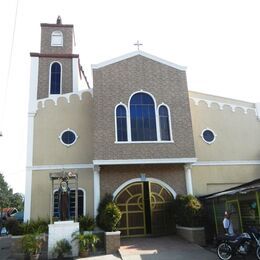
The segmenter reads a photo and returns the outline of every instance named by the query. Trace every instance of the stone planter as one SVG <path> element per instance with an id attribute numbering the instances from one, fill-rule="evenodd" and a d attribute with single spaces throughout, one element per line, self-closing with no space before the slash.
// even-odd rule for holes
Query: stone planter
<path id="1" fill-rule="evenodd" d="M 105 232 L 105 246 L 106 254 L 112 254 L 117 252 L 120 247 L 120 231 L 115 231 L 117 232 Z"/>
<path id="2" fill-rule="evenodd" d="M 190 242 L 195 243 L 201 246 L 205 246 L 206 242 L 205 241 L 205 231 L 204 227 L 185 227 L 176 225 L 176 227 L 177 235 L 178 235 L 186 240 Z"/>

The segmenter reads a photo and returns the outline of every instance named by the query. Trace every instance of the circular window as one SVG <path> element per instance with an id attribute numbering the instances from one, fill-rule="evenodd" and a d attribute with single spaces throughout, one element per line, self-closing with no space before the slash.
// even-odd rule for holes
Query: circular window
<path id="1" fill-rule="evenodd" d="M 204 129 L 202 132 L 201 136 L 206 143 L 210 144 L 214 142 L 216 137 L 216 134 L 210 129 Z"/>
<path id="2" fill-rule="evenodd" d="M 64 145 L 69 146 L 73 145 L 76 141 L 78 137 L 75 131 L 74 131 L 70 129 L 66 129 L 68 130 L 64 130 L 60 135 L 59 138 L 60 140 Z"/>

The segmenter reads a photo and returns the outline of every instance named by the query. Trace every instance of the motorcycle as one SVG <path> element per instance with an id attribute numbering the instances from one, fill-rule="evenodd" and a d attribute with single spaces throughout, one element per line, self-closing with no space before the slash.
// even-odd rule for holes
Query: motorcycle
<path id="1" fill-rule="evenodd" d="M 260 234 L 257 230 L 256 228 L 249 227 L 248 231 L 236 236 L 233 236 L 225 235 L 220 244 L 218 245 L 217 250 L 218 257 L 222 260 L 228 260 L 232 258 L 232 257 L 236 255 L 240 255 L 244 256 L 249 255 L 252 250 L 252 249 L 255 244 L 256 250 L 256 256 L 258 260 L 260 260 Z"/>

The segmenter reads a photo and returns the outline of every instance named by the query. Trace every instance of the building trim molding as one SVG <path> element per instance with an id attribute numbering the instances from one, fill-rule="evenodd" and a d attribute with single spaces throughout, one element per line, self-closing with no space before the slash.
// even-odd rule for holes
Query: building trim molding
<path id="1" fill-rule="evenodd" d="M 195 163 L 197 160 L 197 158 L 157 158 L 154 159 L 132 159 L 114 160 L 93 160 L 93 164 L 96 165 L 125 165 L 144 164 L 176 164 L 191 163 Z"/>
<path id="2" fill-rule="evenodd" d="M 260 160 L 234 160 L 232 161 L 198 161 L 192 164 L 193 168 L 195 166 L 232 166 L 249 165 L 260 165 Z"/>
<path id="3" fill-rule="evenodd" d="M 105 61 L 98 64 L 95 64 L 91 65 L 92 69 L 98 69 L 104 67 L 108 65 L 114 64 L 114 63 L 122 61 L 126 59 L 134 57 L 139 55 L 147 58 L 158 62 L 174 68 L 179 70 L 186 71 L 187 67 L 178 65 L 169 61 L 165 60 L 150 54 L 142 51 L 138 50 L 115 58 L 110 60 Z"/>
<path id="4" fill-rule="evenodd" d="M 50 58 L 70 58 L 68 59 L 75 58 L 79 58 L 79 54 L 59 54 L 55 53 L 57 54 L 51 53 L 37 53 L 31 52 L 30 55 L 32 57 Z"/>
<path id="5" fill-rule="evenodd" d="M 52 95 L 46 98 L 41 99 L 37 100 L 38 108 L 40 105 L 43 109 L 45 106 L 45 102 L 51 100 L 53 101 L 55 105 L 57 105 L 60 98 L 66 98 L 68 103 L 70 103 L 70 99 L 73 95 L 77 95 L 79 98 L 79 100 L 82 100 L 82 94 L 86 93 L 86 92 L 91 94 L 92 98 L 93 97 L 92 92 L 91 90 L 83 90 L 81 91 L 68 93 L 64 94 L 56 95 Z"/>
<path id="6" fill-rule="evenodd" d="M 223 110 L 224 108 L 224 106 L 230 107 L 233 113 L 234 112 L 237 110 L 235 109 L 242 109 L 245 114 L 247 114 L 249 110 L 250 111 L 254 111 L 256 114 L 256 109 L 252 107 L 244 106 L 237 104 L 228 103 L 216 101 L 217 100 L 211 100 L 202 98 L 192 97 L 188 97 L 195 102 L 193 103 L 198 106 L 201 101 L 206 103 L 209 109 L 214 104 L 218 105 L 220 110 Z"/>
<path id="7" fill-rule="evenodd" d="M 160 185 L 163 187 L 165 187 L 176 199 L 177 194 L 168 184 L 163 181 L 159 180 L 160 179 L 145 177 L 145 181 L 147 181 L 159 184 Z M 122 190 L 130 184 L 136 182 L 142 182 L 144 181 L 141 176 L 140 178 L 136 178 L 128 180 L 122 184 L 115 190 L 113 194 L 113 198 L 115 198 L 119 193 Z"/>
<path id="8" fill-rule="evenodd" d="M 27 169 L 30 170 L 34 171 L 51 170 L 70 169 L 92 169 L 94 168 L 93 164 L 61 164 L 59 165 L 41 165 L 27 166 Z"/>

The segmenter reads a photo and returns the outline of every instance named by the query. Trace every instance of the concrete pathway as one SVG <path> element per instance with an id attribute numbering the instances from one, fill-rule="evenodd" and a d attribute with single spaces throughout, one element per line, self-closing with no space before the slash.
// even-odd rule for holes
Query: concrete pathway
<path id="1" fill-rule="evenodd" d="M 83 258 L 79 258 L 80 260 L 84 260 L 82 259 L 87 260 L 119 260 L 122 258 L 118 255 L 114 255 L 110 254 L 111 255 L 106 255 L 91 257 Z"/>
<path id="2" fill-rule="evenodd" d="M 216 254 L 205 249 L 195 244 L 190 243 L 176 236 L 167 236 L 165 237 L 137 238 L 127 239 L 122 239 L 121 242 L 120 253 L 123 260 L 190 260 L 188 259 L 197 260 L 214 260 L 218 259 Z"/>

